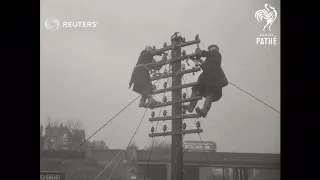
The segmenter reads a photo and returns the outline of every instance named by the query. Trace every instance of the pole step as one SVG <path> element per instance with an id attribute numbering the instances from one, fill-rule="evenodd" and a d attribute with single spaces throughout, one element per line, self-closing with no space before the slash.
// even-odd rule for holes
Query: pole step
<path id="1" fill-rule="evenodd" d="M 154 90 L 153 93 L 156 94 L 162 93 L 178 89 L 188 88 L 189 87 L 199 84 L 199 82 L 195 82 L 191 83 L 182 85 L 176 86 L 171 87 L 158 90 Z"/>
<path id="2" fill-rule="evenodd" d="M 151 77 L 151 79 L 152 81 L 160 79 L 162 79 L 170 77 L 174 77 L 176 76 L 185 74 L 199 71 L 202 69 L 199 67 L 195 68 L 189 69 L 188 70 L 180 71 L 179 72 L 175 74 L 171 73 L 158 75 L 159 76 Z"/>
<path id="3" fill-rule="evenodd" d="M 153 137 L 166 136 L 178 135 L 183 134 L 187 134 L 202 133 L 203 131 L 203 129 L 195 129 L 191 130 L 186 130 L 171 132 L 154 133 L 149 134 L 149 137 Z"/>
<path id="4" fill-rule="evenodd" d="M 188 114 L 190 115 L 185 115 L 171 116 L 161 117 L 149 118 L 149 121 L 153 122 L 154 121 L 161 121 L 168 120 L 183 119 L 198 118 L 202 116 L 198 114 Z"/>
<path id="5" fill-rule="evenodd" d="M 197 96 L 195 97 L 183 99 L 176 101 L 171 101 L 163 103 L 161 103 L 153 107 L 152 109 L 161 107 L 168 106 L 178 103 L 183 103 L 192 101 L 201 100 L 202 98 L 201 96 Z"/>

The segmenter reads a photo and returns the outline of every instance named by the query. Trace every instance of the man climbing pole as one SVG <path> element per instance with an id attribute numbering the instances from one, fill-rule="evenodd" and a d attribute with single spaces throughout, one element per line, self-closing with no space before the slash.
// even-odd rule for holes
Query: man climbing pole
<path id="1" fill-rule="evenodd" d="M 160 54 L 156 54 L 152 53 L 152 48 L 151 46 L 147 46 L 140 54 L 138 61 L 132 73 L 131 78 L 129 85 L 130 89 L 133 83 L 134 84 L 133 89 L 133 91 L 138 93 L 142 95 L 139 105 L 139 107 L 143 107 L 147 108 L 149 107 L 151 108 L 161 102 L 159 102 L 153 99 L 152 94 L 153 87 L 149 73 L 149 69 L 150 70 L 146 64 L 154 62 L 153 56 L 158 55 L 162 55 Z M 156 70 L 159 70 L 161 67 L 158 66 Z M 147 104 L 146 100 L 148 100 Z"/>
<path id="2" fill-rule="evenodd" d="M 190 97 L 201 96 L 206 98 L 202 110 L 198 106 L 195 111 L 203 117 L 206 117 L 211 107 L 212 102 L 219 101 L 222 96 L 222 88 L 228 85 L 228 81 L 221 67 L 221 63 L 222 57 L 219 51 L 219 47 L 216 45 L 210 45 L 208 48 L 209 51 L 202 51 L 197 48 L 196 52 L 200 54 L 197 58 L 201 65 L 200 66 L 203 71 L 198 79 L 198 84 L 192 87 L 192 93 Z M 191 101 L 189 105 L 181 105 L 184 109 L 191 113 L 194 109 L 197 104 L 197 101 Z M 206 57 L 205 61 L 201 60 L 200 57 Z"/>

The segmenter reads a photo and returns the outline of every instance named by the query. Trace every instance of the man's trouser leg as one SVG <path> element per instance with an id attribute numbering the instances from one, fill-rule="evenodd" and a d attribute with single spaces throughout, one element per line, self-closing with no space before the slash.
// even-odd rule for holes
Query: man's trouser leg
<path id="1" fill-rule="evenodd" d="M 202 109 L 201 110 L 205 116 L 206 116 L 210 109 L 213 101 L 213 95 L 208 95 L 207 97 L 206 95 L 206 100 L 205 101 Z"/>
<path id="2" fill-rule="evenodd" d="M 202 109 L 201 110 L 198 106 L 196 110 L 198 114 L 199 114 L 203 117 L 206 117 L 208 113 L 210 110 L 212 103 L 212 102 L 216 102 L 216 101 L 220 100 L 221 96 L 218 96 L 214 94 L 210 94 L 212 95 L 207 95 Z"/>
<path id="3" fill-rule="evenodd" d="M 196 101 L 191 101 L 188 107 L 188 111 L 190 112 L 194 112 L 193 111 L 197 104 L 198 100 L 194 100 Z M 196 97 L 198 94 L 198 90 L 197 89 L 193 89 L 192 91 L 191 98 Z"/>

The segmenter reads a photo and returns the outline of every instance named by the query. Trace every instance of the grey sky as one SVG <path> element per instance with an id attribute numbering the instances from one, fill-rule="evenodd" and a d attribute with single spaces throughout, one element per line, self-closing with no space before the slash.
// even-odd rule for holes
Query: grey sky
<path id="1" fill-rule="evenodd" d="M 46 124 L 48 116 L 63 121 L 69 119 L 80 119 L 86 127 L 86 135 L 90 135 L 138 95 L 127 88 L 131 74 L 140 52 L 148 44 L 161 47 L 165 41 L 169 44 L 170 37 L 175 31 L 179 31 L 187 40 L 193 40 L 196 33 L 199 33 L 201 41 L 200 48 L 205 49 L 209 45 L 214 43 L 220 47 L 222 54 L 222 65 L 229 81 L 239 86 L 276 109 L 280 111 L 280 1 L 250 0 L 163 0 L 159 1 L 145 0 L 112 0 L 43 0 L 41 6 L 41 38 L 40 83 L 40 123 Z M 213 105 L 208 117 L 201 120 L 204 129 L 203 140 L 214 140 L 217 144 L 219 151 L 254 152 L 280 153 L 280 114 L 274 111 L 229 84 L 223 91 L 223 96 L 221 100 Z M 137 101 L 116 118 L 112 123 L 92 138 L 98 140 L 105 137 L 110 131 L 122 121 L 126 122 L 105 139 L 106 143 L 113 148 L 123 148 L 129 141 L 145 110 L 137 107 Z M 263 8 L 265 2 L 272 4 L 278 12 L 278 17 L 272 26 L 272 31 L 278 38 L 278 46 L 258 46 L 255 42 L 256 38 L 262 31 L 263 24 L 257 22 L 254 15 L 257 10 Z M 99 25 L 95 28 L 61 28 L 54 32 L 47 31 L 44 27 L 45 19 L 52 16 L 62 21 L 99 21 Z M 152 111 L 148 111 L 140 129 L 136 136 L 135 141 L 141 148 L 147 143 L 151 125 L 148 119 Z M 199 140 L 198 135 L 186 135 L 185 139 Z M 189 128 L 195 128 L 193 120 L 186 120 Z M 194 77 L 186 76 L 189 80 L 195 81 L 200 72 Z M 198 103 L 202 107 L 203 100 Z M 158 129 L 162 129 L 162 121 Z M 165 124 L 170 125 L 170 121 Z"/>

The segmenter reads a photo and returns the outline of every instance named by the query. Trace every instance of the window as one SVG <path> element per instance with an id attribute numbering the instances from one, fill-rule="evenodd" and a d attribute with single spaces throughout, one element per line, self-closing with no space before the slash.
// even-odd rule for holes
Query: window
<path id="1" fill-rule="evenodd" d="M 68 140 L 67 134 L 64 134 L 62 138 L 62 144 L 66 145 L 67 143 L 67 138 Z"/>

